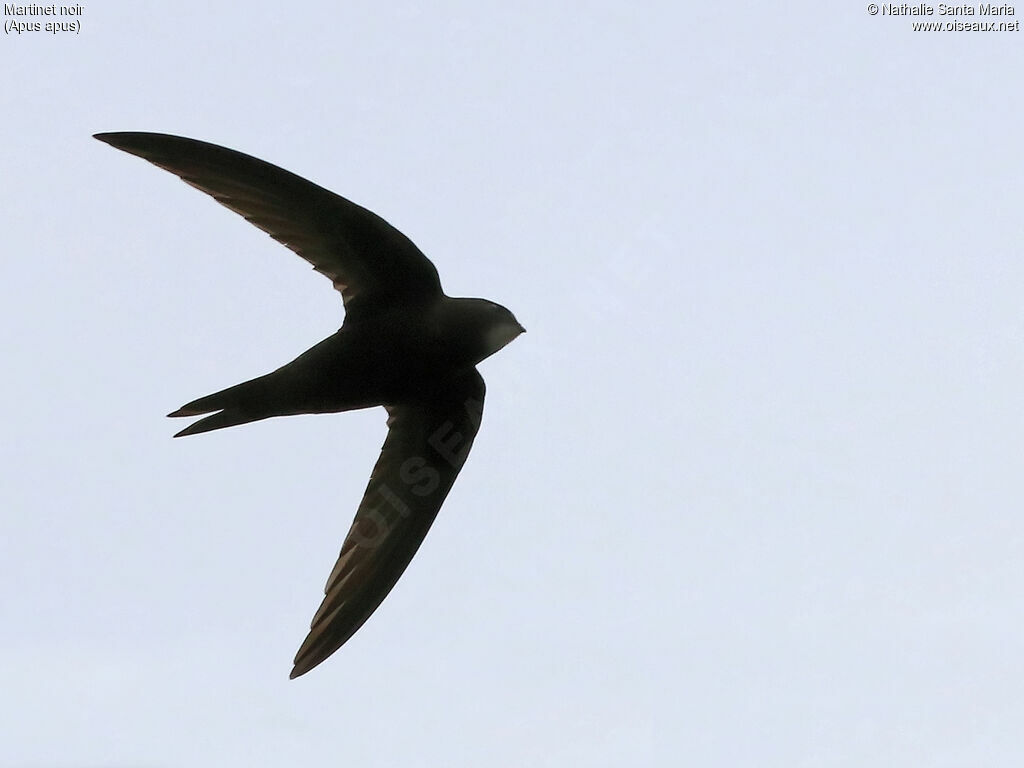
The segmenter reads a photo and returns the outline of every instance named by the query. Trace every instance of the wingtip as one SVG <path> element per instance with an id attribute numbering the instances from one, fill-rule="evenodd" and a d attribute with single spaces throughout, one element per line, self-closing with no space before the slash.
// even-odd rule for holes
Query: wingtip
<path id="1" fill-rule="evenodd" d="M 99 132 L 92 135 L 93 138 L 105 143 L 112 145 L 114 145 L 118 136 L 123 135 L 116 132 Z"/>
<path id="2" fill-rule="evenodd" d="M 310 640 L 308 635 L 293 659 L 293 667 L 290 674 L 289 679 L 295 679 L 306 674 L 318 666 L 330 656 L 330 653 L 325 655 L 307 647 Z"/>
<path id="3" fill-rule="evenodd" d="M 293 667 L 289 675 L 290 680 L 296 679 L 304 675 L 320 663 L 310 663 L 309 658 L 300 661 L 297 657 L 293 662 Z"/>
<path id="4" fill-rule="evenodd" d="M 93 138 L 122 151 L 132 152 L 133 142 L 133 138 L 139 135 L 129 132 L 102 132 L 93 134 Z"/>
<path id="5" fill-rule="evenodd" d="M 121 132 L 103 132 L 92 134 L 94 138 L 115 148 L 134 154 L 151 149 L 154 141 L 162 138 L 171 138 L 160 134 L 141 132 L 125 131 Z"/>

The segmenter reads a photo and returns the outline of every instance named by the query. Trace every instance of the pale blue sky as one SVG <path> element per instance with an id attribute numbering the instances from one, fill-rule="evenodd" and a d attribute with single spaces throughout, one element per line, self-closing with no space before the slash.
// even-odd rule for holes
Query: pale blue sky
<path id="1" fill-rule="evenodd" d="M 1024 752 L 1024 517 L 1024 309 L 1021 34 L 912 33 L 909 19 L 867 15 L 865 4 L 489 3 L 246 3 L 244 11 L 184 0 L 178 3 L 86 2 L 80 36 L 5 35 L 0 201 L 5 258 L 0 261 L 5 432 L 0 500 L 0 768 L 352 766 L 1015 766 Z M 378 612 L 337 655 L 297 682 L 286 677 L 384 438 L 384 411 L 274 420 L 177 441 L 164 414 L 193 398 L 275 368 L 338 328 L 339 296 L 297 256 L 169 174 L 89 138 L 94 131 L 155 130 L 213 141 L 274 162 L 373 209 L 405 232 L 433 259 L 449 294 L 484 296 L 507 305 L 530 331 L 481 367 L 489 389 L 480 435 L 463 473 L 413 564 Z"/>

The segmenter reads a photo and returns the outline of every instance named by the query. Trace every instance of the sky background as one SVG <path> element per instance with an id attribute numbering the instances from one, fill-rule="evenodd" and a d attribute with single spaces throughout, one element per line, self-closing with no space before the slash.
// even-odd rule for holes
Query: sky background
<path id="1" fill-rule="evenodd" d="M 263 766 L 1012 766 L 1024 756 L 1024 289 L 1022 33 L 913 33 L 909 17 L 869 16 L 863 3 L 304 3 L 216 3 L 84 2 L 80 35 L 8 34 L 2 40 L 0 343 L 4 419 L 0 503 L 0 768 L 149 768 Z M 89 138 L 95 131 L 154 130 L 212 141 L 274 162 L 379 212 L 435 261 L 448 294 L 488 297 L 509 307 L 530 332 L 480 366 L 489 388 L 481 431 L 465 469 L 413 564 L 383 606 L 339 653 L 299 681 L 287 676 L 386 433 L 383 410 L 279 419 L 176 441 L 165 414 L 191 399 L 274 369 L 338 328 L 343 306 L 327 281 L 273 240 L 167 173 Z"/>

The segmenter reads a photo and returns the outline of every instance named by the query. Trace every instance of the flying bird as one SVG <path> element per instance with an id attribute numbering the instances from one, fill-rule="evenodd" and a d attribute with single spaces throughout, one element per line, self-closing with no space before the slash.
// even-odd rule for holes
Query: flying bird
<path id="1" fill-rule="evenodd" d="M 169 171 L 237 213 L 312 264 L 341 294 L 346 316 L 340 329 L 290 362 L 270 373 L 186 403 L 169 417 L 204 417 L 174 435 L 180 437 L 278 416 L 337 412 L 380 406 L 387 410 L 388 434 L 335 565 L 327 581 L 324 598 L 295 657 L 291 679 L 304 674 L 333 654 L 360 628 L 392 589 L 419 547 L 465 461 L 480 424 L 486 385 L 475 366 L 525 331 L 509 310 L 489 300 L 445 296 L 435 266 L 407 237 L 374 213 L 294 174 L 256 158 L 206 142 L 158 133 L 121 132 L 95 134 L 97 139 Z"/>

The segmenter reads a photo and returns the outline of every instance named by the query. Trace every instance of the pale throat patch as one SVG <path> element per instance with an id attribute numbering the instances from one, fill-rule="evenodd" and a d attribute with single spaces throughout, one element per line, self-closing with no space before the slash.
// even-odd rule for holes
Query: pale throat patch
<path id="1" fill-rule="evenodd" d="M 491 354 L 499 350 L 508 344 L 518 336 L 523 330 L 517 324 L 513 323 L 502 323 L 487 329 L 485 337 L 486 345 Z"/>

